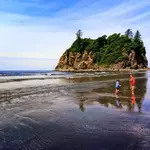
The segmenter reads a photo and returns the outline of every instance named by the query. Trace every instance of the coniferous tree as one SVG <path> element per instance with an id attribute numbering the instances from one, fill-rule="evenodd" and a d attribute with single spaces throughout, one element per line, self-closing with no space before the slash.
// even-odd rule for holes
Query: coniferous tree
<path id="1" fill-rule="evenodd" d="M 137 30 L 135 34 L 134 39 L 136 41 L 141 41 L 141 35 L 139 31 Z"/>
<path id="2" fill-rule="evenodd" d="M 81 38 L 83 34 L 83 32 L 79 29 L 76 34 L 77 38 L 77 39 L 81 39 Z"/>
<path id="3" fill-rule="evenodd" d="M 129 38 L 133 38 L 133 33 L 131 29 L 127 29 L 125 33 L 125 35 Z"/>

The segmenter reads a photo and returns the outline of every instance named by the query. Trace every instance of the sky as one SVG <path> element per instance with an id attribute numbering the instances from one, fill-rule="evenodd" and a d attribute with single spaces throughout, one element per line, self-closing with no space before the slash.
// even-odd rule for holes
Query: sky
<path id="1" fill-rule="evenodd" d="M 150 0 L 81 0 L 14 0 L 1 0 L 0 9 L 0 70 L 15 70 L 44 69 L 49 70 L 54 68 L 63 52 L 69 47 L 75 39 L 77 30 L 80 29 L 83 31 L 83 37 L 96 38 L 104 34 L 109 35 L 113 33 L 124 33 L 130 27 L 134 33 L 137 30 L 139 30 L 142 36 L 147 52 L 147 57 L 150 62 L 150 34 L 149 30 L 150 22 Z"/>

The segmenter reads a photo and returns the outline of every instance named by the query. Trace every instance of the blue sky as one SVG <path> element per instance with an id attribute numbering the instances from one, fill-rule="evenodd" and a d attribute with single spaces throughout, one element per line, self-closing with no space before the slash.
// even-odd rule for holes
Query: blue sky
<path id="1" fill-rule="evenodd" d="M 53 69 L 58 61 L 59 58 L 65 50 L 71 45 L 75 38 L 75 34 L 78 29 L 81 29 L 83 32 L 83 37 L 97 38 L 103 34 L 109 35 L 116 32 L 124 33 L 126 29 L 131 28 L 134 33 L 137 29 L 141 32 L 147 51 L 147 56 L 150 62 L 150 35 L 149 31 L 150 21 L 150 0 L 112 0 L 114 1 L 106 0 L 46 0 L 1 0 L 0 9 L 0 69 Z"/>

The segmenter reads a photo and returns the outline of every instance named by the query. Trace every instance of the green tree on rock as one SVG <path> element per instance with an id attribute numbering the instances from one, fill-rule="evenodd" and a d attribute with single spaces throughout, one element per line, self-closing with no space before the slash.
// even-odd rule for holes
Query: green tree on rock
<path id="1" fill-rule="evenodd" d="M 77 39 L 81 39 L 81 38 L 83 34 L 83 32 L 79 29 L 76 34 L 77 38 Z"/>
<path id="2" fill-rule="evenodd" d="M 74 52 L 84 53 L 85 50 L 93 54 L 94 60 L 94 62 L 100 65 L 103 64 L 109 65 L 112 64 L 125 61 L 127 60 L 131 49 L 135 51 L 137 59 L 139 58 L 141 61 L 143 56 L 145 56 L 146 52 L 143 41 L 142 40 L 140 32 L 137 30 L 133 38 L 133 34 L 130 28 L 129 30 L 126 30 L 125 34 L 117 33 L 110 35 L 109 36 L 103 35 L 95 39 L 87 38 L 81 38 L 83 34 L 81 30 L 78 30 L 76 34 L 76 39 L 73 43 L 71 47 L 70 46 L 69 51 Z"/>
<path id="3" fill-rule="evenodd" d="M 132 44 L 132 46 L 136 53 L 139 58 L 142 54 L 143 55 L 145 56 L 146 53 L 145 48 L 143 42 L 141 38 L 141 35 L 139 31 L 137 30 L 134 37 Z"/>
<path id="4" fill-rule="evenodd" d="M 134 37 L 134 41 L 141 41 L 141 35 L 139 31 L 137 30 Z"/>
<path id="5" fill-rule="evenodd" d="M 129 38 L 133 38 L 133 33 L 131 29 L 127 29 L 125 33 L 125 35 Z"/>
<path id="6" fill-rule="evenodd" d="M 79 29 L 76 34 L 76 39 L 73 43 L 71 47 L 71 50 L 74 52 L 81 52 L 82 46 L 83 48 L 82 38 L 81 40 L 82 34 L 83 34 L 81 30 Z"/>

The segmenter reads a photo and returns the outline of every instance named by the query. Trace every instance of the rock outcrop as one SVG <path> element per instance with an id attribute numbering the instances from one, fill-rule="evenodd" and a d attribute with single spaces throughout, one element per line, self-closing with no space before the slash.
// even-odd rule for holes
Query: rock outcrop
<path id="1" fill-rule="evenodd" d="M 83 53 L 75 52 L 70 52 L 68 49 L 61 57 L 58 64 L 57 65 L 55 69 L 55 70 L 60 71 L 95 71 L 112 70 L 129 69 L 146 69 L 148 65 L 148 62 L 146 57 L 145 56 L 137 57 L 135 52 L 132 49 L 131 51 L 129 54 L 129 55 L 125 53 L 122 55 L 126 56 L 126 59 L 115 64 L 107 65 L 99 65 L 95 63 L 95 57 L 96 53 L 86 51 L 86 49 Z"/>
<path id="2" fill-rule="evenodd" d="M 134 36 L 134 37 L 129 34 L 133 32 L 130 29 L 126 30 L 131 32 L 125 32 L 125 34 L 123 35 L 119 33 L 115 33 L 109 36 L 104 35 L 96 39 L 86 38 L 81 38 L 82 33 L 80 30 L 77 32 L 77 36 L 76 40 L 72 43 L 71 47 L 67 50 L 64 53 L 61 57 L 55 69 L 55 70 L 60 71 L 111 71 L 125 69 L 147 69 L 148 65 L 148 62 L 146 56 L 146 50 L 139 31 L 137 29 L 137 31 Z"/>

